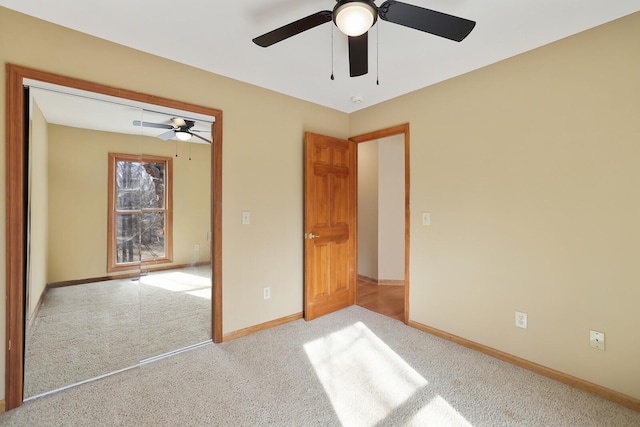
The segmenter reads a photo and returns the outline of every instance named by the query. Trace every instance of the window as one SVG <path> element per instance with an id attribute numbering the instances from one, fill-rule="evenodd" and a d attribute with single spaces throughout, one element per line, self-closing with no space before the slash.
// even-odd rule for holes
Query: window
<path id="1" fill-rule="evenodd" d="M 115 154 L 110 152 L 109 159 L 108 247 L 108 272 L 131 269 L 144 264 L 172 262 L 172 158 L 143 155 Z"/>

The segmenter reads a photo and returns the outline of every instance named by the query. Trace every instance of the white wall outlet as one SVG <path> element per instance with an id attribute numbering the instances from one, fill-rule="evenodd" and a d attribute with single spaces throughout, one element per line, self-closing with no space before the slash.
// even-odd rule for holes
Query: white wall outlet
<path id="1" fill-rule="evenodd" d="M 250 212 L 248 211 L 242 211 L 242 223 L 243 225 L 247 225 L 250 224 Z"/>
<path id="2" fill-rule="evenodd" d="M 605 349 L 605 335 L 603 332 L 593 331 L 595 330 L 590 330 L 590 343 L 591 347 L 600 350 L 604 351 Z"/>
<path id="3" fill-rule="evenodd" d="M 422 224 L 425 225 L 430 225 L 430 212 L 422 212 Z"/>
<path id="4" fill-rule="evenodd" d="M 199 244 L 195 244 L 194 247 L 194 251 L 198 251 L 200 250 L 200 246 Z"/>
<path id="5" fill-rule="evenodd" d="M 263 288 L 263 297 L 265 300 L 270 299 L 271 291 L 270 292 L 270 287 L 267 287 Z"/>
<path id="6" fill-rule="evenodd" d="M 516 311 L 515 314 L 515 326 L 520 328 L 527 329 L 527 314 L 525 313 Z"/>

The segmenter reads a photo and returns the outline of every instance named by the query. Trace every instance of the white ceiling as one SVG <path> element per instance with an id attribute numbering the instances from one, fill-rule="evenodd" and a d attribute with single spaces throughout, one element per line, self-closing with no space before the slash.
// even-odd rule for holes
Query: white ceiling
<path id="1" fill-rule="evenodd" d="M 336 29 L 333 34 L 335 80 L 330 80 L 332 58 L 331 49 L 333 24 L 327 23 L 267 48 L 257 47 L 251 40 L 257 36 L 313 13 L 334 8 L 335 0 L 183 0 L 179 2 L 164 0 L 0 0 L 0 5 L 89 34 L 146 52 L 349 113 L 456 76 L 538 47 L 640 10 L 640 0 L 406 0 L 404 2 L 477 21 L 477 25 L 468 37 L 459 43 L 379 20 L 370 31 L 369 74 L 351 79 L 348 72 L 347 38 Z M 365 100 L 357 105 L 350 100 L 353 95 L 362 96 Z M 379 68 L 380 86 L 376 86 L 376 68 Z"/>

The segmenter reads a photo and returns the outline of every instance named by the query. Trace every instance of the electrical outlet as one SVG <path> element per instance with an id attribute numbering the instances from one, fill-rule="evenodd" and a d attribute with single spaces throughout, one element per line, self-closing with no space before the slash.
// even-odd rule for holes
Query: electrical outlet
<path id="1" fill-rule="evenodd" d="M 527 329 L 527 314 L 525 313 L 516 311 L 515 314 L 515 326 L 520 328 Z"/>
<path id="2" fill-rule="evenodd" d="M 195 244 L 194 249 L 194 251 L 198 251 L 200 250 L 200 246 L 199 244 Z"/>
<path id="3" fill-rule="evenodd" d="M 593 331 L 595 330 L 590 330 L 590 343 L 591 347 L 599 350 L 604 351 L 605 349 L 605 335 L 603 332 Z"/>
<path id="4" fill-rule="evenodd" d="M 271 295 L 270 287 L 267 287 L 263 288 L 263 297 L 265 300 L 270 299 L 270 293 Z"/>

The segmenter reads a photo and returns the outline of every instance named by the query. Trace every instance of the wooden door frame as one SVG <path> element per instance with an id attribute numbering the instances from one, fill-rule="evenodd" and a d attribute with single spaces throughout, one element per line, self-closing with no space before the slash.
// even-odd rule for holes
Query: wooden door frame
<path id="1" fill-rule="evenodd" d="M 405 245 L 404 286 L 405 290 L 404 303 L 404 323 L 408 325 L 409 319 L 409 296 L 410 248 L 410 129 L 409 122 L 405 124 L 399 125 L 367 133 L 359 135 L 349 138 L 349 140 L 359 144 L 381 139 L 387 137 L 397 135 L 404 135 L 405 185 Z M 357 249 L 356 251 L 356 266 L 357 264 Z"/>
<path id="2" fill-rule="evenodd" d="M 222 342 L 222 184 L 222 111 L 192 104 L 118 88 L 11 64 L 6 64 L 6 250 L 6 329 L 5 398 L 7 411 L 20 406 L 23 398 L 24 310 L 24 279 L 25 220 L 24 216 L 25 160 L 24 119 L 23 80 L 29 79 L 156 105 L 213 116 L 216 120 L 212 127 L 211 172 L 211 228 L 212 232 L 211 247 L 212 289 L 212 338 L 215 343 Z"/>

